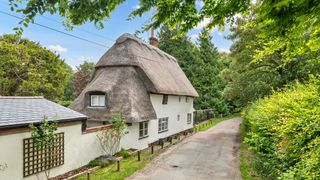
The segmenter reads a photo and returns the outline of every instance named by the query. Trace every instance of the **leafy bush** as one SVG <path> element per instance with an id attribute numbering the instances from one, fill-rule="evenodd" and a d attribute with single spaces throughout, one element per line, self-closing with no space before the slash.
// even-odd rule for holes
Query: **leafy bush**
<path id="1" fill-rule="evenodd" d="M 282 179 L 320 179 L 320 90 L 320 81 L 313 78 L 309 84 L 303 84 L 297 83 L 291 86 L 287 87 L 284 91 L 275 93 L 271 96 L 253 103 L 244 113 L 244 118 L 249 131 L 244 141 L 251 146 L 249 147 L 257 153 L 257 160 L 261 166 L 264 173 L 271 179 L 277 178 Z"/>
<path id="2" fill-rule="evenodd" d="M 124 158 L 128 158 L 130 155 L 131 150 L 130 152 L 130 150 L 126 150 L 122 149 L 122 150 L 116 153 L 115 156 L 120 156 Z"/>

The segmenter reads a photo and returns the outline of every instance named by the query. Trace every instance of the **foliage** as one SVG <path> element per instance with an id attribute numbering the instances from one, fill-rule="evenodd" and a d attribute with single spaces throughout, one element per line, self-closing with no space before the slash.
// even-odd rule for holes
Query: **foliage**
<path id="1" fill-rule="evenodd" d="M 228 120 L 235 117 L 237 117 L 240 115 L 237 113 L 235 114 L 233 114 L 225 117 L 219 118 L 214 118 L 204 122 L 197 124 L 194 126 L 196 132 L 197 131 L 205 131 L 209 129 L 219 123 L 223 121 Z"/>
<path id="2" fill-rule="evenodd" d="M 68 67 L 68 71 L 67 75 L 68 73 L 67 83 L 65 87 L 63 96 L 62 97 L 59 101 L 59 105 L 60 104 L 67 107 L 68 106 L 71 104 L 75 97 L 73 93 L 73 87 L 74 73 L 71 67 L 69 65 Z"/>
<path id="3" fill-rule="evenodd" d="M 256 21 L 256 9 L 252 9 L 250 13 L 247 16 L 237 19 L 234 26 L 230 29 L 232 33 L 228 38 L 234 41 L 233 45 L 231 47 L 231 62 L 228 68 L 224 69 L 220 76 L 228 83 L 224 91 L 224 96 L 236 109 L 240 109 L 246 106 L 247 104 L 272 93 L 272 90 L 277 90 L 282 88 L 287 84 L 293 81 L 298 80 L 302 82 L 308 80 L 309 74 L 317 74 L 320 70 L 320 60 L 318 54 L 318 61 L 316 57 L 307 53 L 299 55 L 299 56 L 288 61 L 285 57 L 281 55 L 282 50 L 273 53 L 268 56 L 257 61 L 256 56 L 256 51 L 263 51 L 264 47 L 263 42 L 267 42 L 269 38 L 267 37 L 263 37 L 264 31 L 257 26 L 253 27 L 247 25 Z"/>
<path id="4" fill-rule="evenodd" d="M 97 137 L 100 143 L 102 149 L 106 154 L 107 155 L 111 155 L 112 157 L 115 153 L 119 151 L 120 147 L 120 141 L 124 134 L 126 130 L 126 125 L 124 121 L 123 116 L 120 114 L 113 114 L 110 119 L 109 122 L 110 122 L 112 126 L 110 128 L 106 128 L 102 129 L 97 133 Z"/>
<path id="5" fill-rule="evenodd" d="M 257 162 L 259 163 L 264 174 L 270 178 L 289 179 L 319 179 L 320 175 L 320 147 L 320 136 L 319 132 L 320 126 L 320 79 L 312 78 L 310 82 L 305 84 L 297 83 L 288 87 L 284 90 L 280 92 L 276 92 L 268 98 L 262 99 L 254 103 L 245 111 L 244 116 L 245 120 L 249 122 L 249 131 L 248 136 L 245 141 L 257 155 Z"/>
<path id="6" fill-rule="evenodd" d="M 222 91 L 224 87 L 224 83 L 219 76 L 220 71 L 224 68 L 224 66 L 220 59 L 220 55 L 212 42 L 212 38 L 207 31 L 203 31 L 199 39 L 199 45 L 197 46 L 191 42 L 187 36 L 182 37 L 177 39 L 173 38 L 177 33 L 177 31 L 170 31 L 165 25 L 161 30 L 159 34 L 159 48 L 168 53 L 174 56 L 177 60 L 182 69 L 197 91 L 199 95 L 199 98 L 196 97 L 194 105 L 196 109 L 214 109 L 216 113 L 227 113 L 228 109 L 227 105 L 222 95 Z"/>
<path id="7" fill-rule="evenodd" d="M 34 141 L 35 147 L 40 148 L 40 147 L 44 147 L 51 144 L 52 143 L 54 138 L 55 132 L 57 129 L 57 121 L 49 122 L 47 117 L 45 116 L 41 121 L 39 125 L 30 124 L 31 132 L 31 137 L 32 137 Z"/>
<path id="8" fill-rule="evenodd" d="M 73 82 L 73 94 L 75 97 L 79 96 L 82 91 L 87 85 L 91 80 L 92 76 L 93 75 L 95 66 L 93 62 L 83 61 L 85 62 L 78 67 L 76 67 L 77 69 L 74 75 Z"/>
<path id="9" fill-rule="evenodd" d="M 0 38 L 0 94 L 6 96 L 15 96 L 20 95 L 31 96 L 35 95 L 37 96 L 42 95 L 46 98 L 56 101 L 62 96 L 68 79 L 68 65 L 57 55 L 36 43 L 26 39 L 22 39 L 16 36 L 10 35 L 5 35 Z"/>
<path id="10" fill-rule="evenodd" d="M 129 150 L 125 150 L 123 149 L 121 150 L 114 155 L 116 156 L 120 156 L 124 158 L 126 158 L 130 157 L 130 155 L 131 151 Z"/>
<path id="11" fill-rule="evenodd" d="M 44 117 L 41 121 L 39 125 L 30 124 L 31 132 L 31 136 L 33 139 L 34 144 L 35 148 L 41 149 L 52 146 L 54 141 L 56 131 L 58 126 L 56 121 L 50 122 L 49 122 L 47 117 Z M 44 172 L 47 180 L 48 179 L 50 178 L 50 169 L 47 170 Z"/>
<path id="12" fill-rule="evenodd" d="M 113 161 L 110 159 L 105 159 L 103 160 L 99 159 L 96 159 L 92 160 L 87 164 L 91 167 L 97 167 L 95 166 L 105 167 L 111 164 L 112 164 Z"/>

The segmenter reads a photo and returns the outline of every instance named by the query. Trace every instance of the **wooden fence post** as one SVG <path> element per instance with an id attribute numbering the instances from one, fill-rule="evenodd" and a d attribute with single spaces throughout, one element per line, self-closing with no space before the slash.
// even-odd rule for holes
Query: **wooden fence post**
<path id="1" fill-rule="evenodd" d="M 140 150 L 138 152 L 138 161 L 141 161 Z"/>
<path id="2" fill-rule="evenodd" d="M 87 180 L 90 180 L 90 172 L 87 172 Z"/>
<path id="3" fill-rule="evenodd" d="M 154 154 L 154 146 L 152 144 L 151 149 L 151 154 Z"/>
<path id="4" fill-rule="evenodd" d="M 120 160 L 117 160 L 117 170 L 119 173 L 120 169 Z"/>
<path id="5" fill-rule="evenodd" d="M 165 148 L 164 147 L 164 141 L 162 139 L 161 144 L 161 149 Z"/>

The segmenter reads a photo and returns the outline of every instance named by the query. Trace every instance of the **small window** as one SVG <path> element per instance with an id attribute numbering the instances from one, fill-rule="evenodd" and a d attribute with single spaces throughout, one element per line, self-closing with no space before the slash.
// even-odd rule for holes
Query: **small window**
<path id="1" fill-rule="evenodd" d="M 186 100 L 186 102 L 187 104 L 189 100 L 187 96 L 185 100 Z"/>
<path id="2" fill-rule="evenodd" d="M 164 117 L 166 118 L 160 118 L 158 122 L 159 122 L 158 127 L 158 131 L 159 133 L 164 132 L 168 130 L 168 117 Z"/>
<path id="3" fill-rule="evenodd" d="M 189 113 L 187 115 L 187 124 L 191 124 L 192 120 L 192 115 L 193 114 Z"/>
<path id="4" fill-rule="evenodd" d="M 179 98 L 179 102 L 181 102 L 182 97 L 180 95 Z"/>
<path id="5" fill-rule="evenodd" d="M 177 115 L 177 121 L 180 121 L 180 115 Z"/>
<path id="6" fill-rule="evenodd" d="M 167 104 L 168 102 L 168 95 L 163 95 L 162 104 Z"/>
<path id="7" fill-rule="evenodd" d="M 101 93 L 91 93 L 90 96 L 90 106 L 93 107 L 104 107 L 106 103 L 105 102 L 105 94 Z"/>
<path id="8" fill-rule="evenodd" d="M 139 138 L 149 137 L 148 136 L 148 122 L 147 121 L 145 122 L 140 122 L 139 125 Z"/>

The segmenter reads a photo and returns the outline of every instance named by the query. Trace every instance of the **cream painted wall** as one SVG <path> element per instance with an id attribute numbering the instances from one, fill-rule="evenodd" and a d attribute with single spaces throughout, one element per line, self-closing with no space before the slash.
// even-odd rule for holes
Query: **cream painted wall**
<path id="1" fill-rule="evenodd" d="M 179 100 L 179 96 L 168 96 L 168 104 L 164 105 L 162 103 L 162 95 L 151 94 L 150 97 L 158 118 L 169 117 L 168 124 L 168 131 L 160 133 L 158 133 L 158 119 L 150 120 L 148 126 L 148 137 L 139 140 L 139 123 L 134 123 L 128 127 L 127 132 L 122 139 L 121 144 L 122 148 L 127 149 L 131 148 L 142 149 L 148 147 L 148 144 L 160 139 L 193 127 L 193 122 L 187 125 L 187 113 L 193 113 L 193 98 L 188 98 L 189 100 L 187 104 L 185 100 L 186 96 L 182 96 L 180 103 Z M 50 172 L 51 177 L 67 172 L 87 164 L 91 160 L 104 154 L 97 139 L 95 132 L 84 134 L 82 134 L 81 128 L 81 124 L 74 125 L 58 128 L 58 132 L 64 132 L 65 144 L 65 164 L 54 168 Z M 19 180 L 23 178 L 23 139 L 31 136 L 29 131 L 25 133 L 22 133 L 0 136 L 0 163 L 6 163 L 9 167 L 4 171 L 0 171 L 0 180 Z M 23 179 L 29 180 L 37 179 L 36 175 L 33 175 Z M 43 173 L 40 174 L 40 179 L 44 179 Z M 177 120 L 178 113 L 180 116 L 180 121 Z"/>
<path id="2" fill-rule="evenodd" d="M 51 169 L 50 174 L 51 177 L 64 173 L 82 166 L 88 164 L 89 161 L 103 154 L 98 141 L 96 137 L 96 133 L 92 133 L 82 134 L 81 129 L 81 124 L 74 125 L 63 127 L 58 128 L 58 132 L 64 132 L 65 148 L 64 152 L 65 154 L 64 165 L 59 166 Z M 23 179 L 23 145 L 23 139 L 31 137 L 30 132 L 21 133 L 8 135 L 4 135 L 0 136 L 0 163 L 6 163 L 9 167 L 3 171 L 0 171 L 0 180 L 19 180 Z M 29 180 L 36 180 L 37 178 L 34 174 L 25 178 L 24 179 Z M 44 179 L 44 173 L 40 173 L 40 179 Z"/>
<path id="3" fill-rule="evenodd" d="M 158 139 L 166 137 L 193 127 L 193 98 L 188 97 L 188 102 L 186 102 L 186 96 L 181 96 L 181 102 L 179 102 L 179 96 L 175 96 L 171 95 L 168 96 L 168 103 L 165 105 L 162 104 L 162 99 L 163 95 L 151 94 L 150 96 L 152 104 L 155 110 L 157 115 L 157 119 L 150 120 L 148 126 L 148 137 L 139 140 L 139 123 L 133 123 L 132 126 L 128 127 L 128 134 L 126 134 L 122 140 L 122 147 L 125 149 L 132 148 L 139 149 L 143 149 L 147 147 L 151 143 L 158 140 Z M 160 133 L 158 133 L 158 119 L 164 117 L 169 117 L 168 124 L 168 131 Z M 187 124 L 187 113 L 192 113 L 192 120 L 190 124 Z M 180 121 L 177 120 L 177 115 L 180 115 Z"/>

